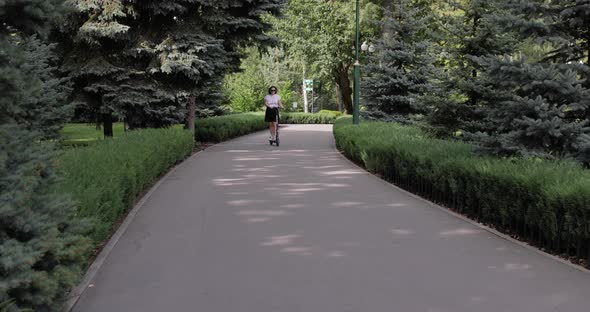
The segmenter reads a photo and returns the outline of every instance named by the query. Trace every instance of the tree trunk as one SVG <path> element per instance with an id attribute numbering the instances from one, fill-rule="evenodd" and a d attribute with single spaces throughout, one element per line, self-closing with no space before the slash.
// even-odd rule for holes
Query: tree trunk
<path id="1" fill-rule="evenodd" d="M 353 114 L 352 99 L 351 97 L 352 93 L 352 89 L 350 85 L 350 81 L 348 71 L 349 65 L 340 64 L 339 68 L 335 71 L 335 79 L 338 86 L 346 114 Z"/>
<path id="2" fill-rule="evenodd" d="M 589 68 L 590 66 L 590 26 L 587 30 L 586 46 L 587 58 L 586 64 Z M 586 77 L 586 84 L 589 89 L 590 87 L 590 74 L 587 74 Z"/>
<path id="3" fill-rule="evenodd" d="M 341 112 L 343 111 L 343 106 L 341 92 L 339 87 L 337 83 L 336 85 L 337 99 L 338 111 Z"/>
<path id="4" fill-rule="evenodd" d="M 104 137 L 107 138 L 112 138 L 113 136 L 113 125 L 112 114 L 113 113 L 109 112 L 107 113 L 103 113 L 102 116 L 103 129 Z"/>
<path id="5" fill-rule="evenodd" d="M 187 107 L 186 127 L 189 131 L 190 130 L 193 137 L 193 142 L 195 138 L 195 113 L 196 109 L 195 100 L 195 96 L 190 96 L 189 99 Z"/>

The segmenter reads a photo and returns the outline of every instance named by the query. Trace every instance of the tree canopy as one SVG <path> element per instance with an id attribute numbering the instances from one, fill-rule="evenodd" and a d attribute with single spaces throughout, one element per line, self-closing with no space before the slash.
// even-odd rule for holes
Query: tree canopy
<path id="1" fill-rule="evenodd" d="M 309 72 L 315 74 L 321 79 L 333 81 L 338 87 L 339 95 L 347 112 L 352 113 L 351 89 L 349 74 L 351 67 L 354 62 L 355 28 L 355 10 L 354 1 L 327 1 L 305 0 L 290 0 L 282 18 L 273 22 L 277 35 L 287 48 L 287 52 L 302 66 L 307 66 Z M 375 40 L 378 36 L 378 28 L 375 23 L 380 17 L 381 9 L 371 1 L 362 1 L 361 10 L 362 40 Z"/>
<path id="2" fill-rule="evenodd" d="M 236 1 L 130 1 L 111 0 L 100 2 L 85 0 L 74 0 L 77 10 L 74 21 L 66 30 L 65 53 L 63 70 L 75 79 L 74 97 L 84 111 L 97 119 L 110 120 L 113 114 L 125 119 L 131 127 L 165 126 L 183 119 L 187 97 L 192 96 L 197 97 L 197 102 L 206 105 L 216 98 L 214 90 L 219 89 L 224 74 L 238 69 L 240 58 L 239 47 L 251 41 L 269 43 L 273 40 L 263 32 L 271 26 L 261 20 L 263 14 L 278 14 L 282 0 Z"/>

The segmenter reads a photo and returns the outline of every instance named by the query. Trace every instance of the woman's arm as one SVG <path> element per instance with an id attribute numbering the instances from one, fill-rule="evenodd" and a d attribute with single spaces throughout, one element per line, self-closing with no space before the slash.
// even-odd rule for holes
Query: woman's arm
<path id="1" fill-rule="evenodd" d="M 278 103 L 278 104 L 281 109 L 285 109 L 284 108 L 280 99 L 279 98 Z"/>

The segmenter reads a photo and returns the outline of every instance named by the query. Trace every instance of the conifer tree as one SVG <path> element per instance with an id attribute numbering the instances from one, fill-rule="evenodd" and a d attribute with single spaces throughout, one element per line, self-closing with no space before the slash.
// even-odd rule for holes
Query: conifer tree
<path id="1" fill-rule="evenodd" d="M 432 24 L 432 15 L 423 13 L 425 8 L 421 6 L 412 6 L 412 1 L 404 0 L 399 0 L 394 7 L 396 11 L 384 15 L 389 16 L 382 27 L 387 30 L 382 39 L 377 42 L 375 49 L 377 53 L 369 58 L 369 64 L 363 69 L 365 77 L 363 81 L 362 87 L 365 110 L 362 114 L 368 118 L 391 120 L 406 122 L 419 115 L 426 113 L 427 109 L 422 100 L 424 95 L 433 92 L 435 87 L 430 81 L 436 71 L 434 64 L 433 45 L 430 39 L 428 27 Z"/>
<path id="2" fill-rule="evenodd" d="M 66 56 L 67 61 L 64 67 L 76 80 L 75 95 L 79 103 L 87 105 L 87 110 L 102 114 L 104 124 L 108 125 L 113 113 L 126 118 L 131 127 L 161 126 L 182 120 L 184 113 L 183 99 L 190 98 L 210 101 L 216 97 L 203 97 L 198 94 L 211 93 L 220 87 L 224 73 L 238 69 L 240 56 L 237 47 L 252 40 L 263 42 L 271 40 L 263 32 L 270 26 L 262 22 L 262 15 L 266 13 L 277 14 L 283 0 L 267 0 L 247 1 L 229 0 L 212 2 L 203 0 L 189 1 L 176 0 L 170 1 L 131 1 L 111 0 L 99 2 L 88 0 L 76 0 L 80 21 L 69 30 L 77 35 L 77 39 L 68 44 L 71 48 Z"/>
<path id="3" fill-rule="evenodd" d="M 590 132 L 590 122 L 576 117 L 577 112 L 586 112 L 590 106 L 590 90 L 584 87 L 575 66 L 564 64 L 540 63 L 527 63 L 525 58 L 496 57 L 478 58 L 479 63 L 486 68 L 485 73 L 488 87 L 496 91 L 496 102 L 487 106 L 484 110 L 486 118 L 482 122 L 486 131 L 479 133 L 474 136 L 486 150 L 501 155 L 515 155 L 550 158 L 555 158 L 576 155 L 581 143 L 582 135 Z"/>
<path id="4" fill-rule="evenodd" d="M 512 14 L 506 17 L 503 22 L 508 23 L 508 26 L 517 28 L 523 36 L 534 37 L 541 43 L 551 43 L 552 47 L 546 56 L 546 60 L 551 60 L 557 63 L 579 62 L 590 65 L 590 15 L 590 0 L 568 0 L 554 1 L 532 0 L 508 0 L 509 5 L 512 9 Z M 589 77 L 590 73 L 582 72 L 584 78 Z"/>
<path id="5" fill-rule="evenodd" d="M 504 155 L 520 155 L 553 158 L 573 155 L 583 162 L 588 162 L 588 133 L 590 133 L 590 99 L 588 58 L 590 39 L 590 0 L 572 0 L 555 2 L 539 1 L 510 1 L 511 13 L 501 19 L 506 26 L 517 30 L 522 38 L 532 38 L 550 50 L 540 61 L 529 61 L 525 55 L 514 57 L 491 57 L 475 59 L 480 64 L 486 67 L 488 87 L 494 89 L 499 97 L 497 101 L 486 108 L 485 113 L 488 117 L 484 122 L 486 131 L 475 136 L 488 151 Z"/>
<path id="6" fill-rule="evenodd" d="M 466 131 L 476 131 L 481 130 L 481 124 L 477 121 L 484 118 L 480 109 L 489 103 L 495 101 L 495 91 L 486 87 L 481 78 L 482 68 L 474 58 L 480 57 L 510 54 L 516 49 L 515 41 L 513 35 L 499 24 L 497 18 L 505 13 L 506 7 L 504 1 L 492 0 L 465 0 L 456 2 L 450 1 L 443 4 L 444 9 L 441 18 L 444 24 L 441 28 L 446 29 L 446 38 L 442 40 L 443 48 L 443 61 L 446 72 L 441 81 L 442 91 L 429 118 L 430 125 L 440 134 L 449 135 L 459 130 Z"/>
<path id="7" fill-rule="evenodd" d="M 55 137 L 64 120 L 67 109 L 59 106 L 65 101 L 65 89 L 61 80 L 53 78 L 52 46 L 45 43 L 43 39 L 48 30 L 48 22 L 60 16 L 66 9 L 63 1 L 56 0 L 0 1 L 0 20 L 5 21 L 0 27 L 0 99 L 0 302 L 14 301 L 8 311 L 26 308 L 36 311 L 58 311 L 67 290 L 77 281 L 89 246 L 80 229 L 80 223 L 73 218 L 75 206 L 68 197 L 55 194 L 52 188 L 57 182 L 55 171 L 55 151 L 52 145 L 42 139 Z"/>

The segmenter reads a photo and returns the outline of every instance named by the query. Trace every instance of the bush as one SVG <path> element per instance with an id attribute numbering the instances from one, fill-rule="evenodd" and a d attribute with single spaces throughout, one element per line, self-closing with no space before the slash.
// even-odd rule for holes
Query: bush
<path id="1" fill-rule="evenodd" d="M 323 110 L 318 113 L 289 113 L 285 113 L 281 114 L 281 123 L 288 124 L 333 124 L 337 117 L 338 117 L 342 114 L 340 112 L 334 111 Z"/>
<path id="2" fill-rule="evenodd" d="M 203 119 L 197 119 L 195 124 L 196 140 L 202 142 L 220 142 L 250 133 L 267 129 L 268 125 L 264 120 L 264 113 L 260 112 L 254 113 L 243 113 L 214 117 Z M 332 124 L 340 113 L 332 111 L 324 111 L 321 113 L 314 114 L 304 113 L 281 113 L 281 123 L 288 124 Z"/>
<path id="3" fill-rule="evenodd" d="M 337 147 L 350 159 L 399 186 L 445 205 L 484 223 L 493 225 L 500 230 L 530 241 L 535 244 L 558 253 L 563 253 L 580 258 L 587 257 L 590 250 L 590 173 L 571 161 L 553 161 L 478 157 L 472 154 L 473 146 L 464 143 L 435 139 L 416 128 L 381 122 L 361 122 L 359 126 L 353 127 L 349 118 L 341 118 L 335 123 L 334 131 Z"/>
<path id="4" fill-rule="evenodd" d="M 221 142 L 236 137 L 265 129 L 269 126 L 264 121 L 264 113 L 242 113 L 208 118 L 204 119 L 197 119 L 195 123 L 195 140 L 202 142 Z"/>
<path id="5" fill-rule="evenodd" d="M 70 149 L 64 152 L 59 159 L 59 165 L 65 180 L 58 187 L 58 192 L 71 194 L 73 198 L 79 202 L 78 217 L 83 218 L 87 217 L 94 220 L 91 236 L 98 243 L 107 237 L 114 224 L 134 203 L 138 195 L 142 193 L 162 172 L 183 159 L 191 153 L 193 145 L 191 133 L 181 129 L 168 128 L 170 129 L 150 129 L 127 132 L 116 139 L 109 139 L 100 141 L 88 147 Z"/>
<path id="6" fill-rule="evenodd" d="M 321 110 L 317 113 L 322 114 L 330 114 L 336 116 L 334 117 L 339 117 L 343 116 L 343 113 L 339 111 L 327 110 Z"/>

